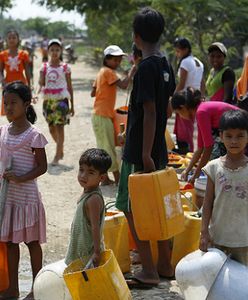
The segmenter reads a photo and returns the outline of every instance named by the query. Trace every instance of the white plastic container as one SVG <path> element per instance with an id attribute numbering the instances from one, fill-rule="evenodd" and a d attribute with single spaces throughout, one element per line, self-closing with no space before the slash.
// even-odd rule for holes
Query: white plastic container
<path id="1" fill-rule="evenodd" d="M 181 290 L 186 300 L 206 300 L 208 294 L 216 278 L 222 267 L 227 259 L 227 256 L 221 251 L 217 249 L 209 249 L 209 252 L 203 252 L 199 250 L 195 251 L 184 257 L 177 265 L 175 273 L 176 279 Z M 221 300 L 217 298 L 213 298 L 211 299 Z"/>
<path id="2" fill-rule="evenodd" d="M 216 279 L 207 297 L 207 300 L 248 300 L 248 267 L 237 262 L 229 258 L 228 258 L 223 266 Z"/>
<path id="3" fill-rule="evenodd" d="M 176 279 L 181 290 L 186 300 L 248 300 L 248 267 L 245 266 L 229 258 L 221 251 L 217 249 L 209 249 L 208 253 L 198 250 L 184 257 L 178 264 L 176 268 Z"/>
<path id="4" fill-rule="evenodd" d="M 35 300 L 72 300 L 70 293 L 67 287 L 63 278 L 63 272 L 67 266 L 64 261 L 65 260 L 61 260 L 54 263 L 48 265 L 42 268 L 37 275 L 35 279 L 33 288 Z"/>

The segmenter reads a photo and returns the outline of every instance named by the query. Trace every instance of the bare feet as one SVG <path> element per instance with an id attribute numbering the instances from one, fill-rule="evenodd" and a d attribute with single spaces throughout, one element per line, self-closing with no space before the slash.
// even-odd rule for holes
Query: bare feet
<path id="1" fill-rule="evenodd" d="M 166 268 L 162 268 L 161 266 L 159 267 L 158 268 L 158 273 L 161 278 L 173 279 L 175 275 L 175 274 L 174 270 L 172 266 L 168 267 L 168 265 Z"/>
<path id="2" fill-rule="evenodd" d="M 156 285 L 160 283 L 160 279 L 157 273 L 146 273 L 143 271 L 141 271 L 137 273 L 133 276 L 139 281 L 143 283 L 149 284 L 152 285 Z"/>

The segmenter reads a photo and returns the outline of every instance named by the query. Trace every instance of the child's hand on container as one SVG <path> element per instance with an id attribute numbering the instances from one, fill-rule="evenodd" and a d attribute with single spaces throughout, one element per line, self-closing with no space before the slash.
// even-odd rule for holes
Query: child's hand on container
<path id="1" fill-rule="evenodd" d="M 93 262 L 94 266 L 94 267 L 98 267 L 100 263 L 100 253 L 98 253 L 94 252 L 91 258 Z"/>
<path id="2" fill-rule="evenodd" d="M 3 178 L 7 179 L 8 181 L 12 181 L 16 183 L 20 183 L 22 182 L 21 177 L 22 176 L 17 176 L 12 172 L 14 171 L 6 170 L 3 175 Z"/>
<path id="3" fill-rule="evenodd" d="M 208 248 L 209 245 L 211 241 L 211 237 L 210 236 L 209 231 L 203 231 L 205 232 L 201 232 L 200 239 L 199 249 L 202 251 L 207 252 Z"/>

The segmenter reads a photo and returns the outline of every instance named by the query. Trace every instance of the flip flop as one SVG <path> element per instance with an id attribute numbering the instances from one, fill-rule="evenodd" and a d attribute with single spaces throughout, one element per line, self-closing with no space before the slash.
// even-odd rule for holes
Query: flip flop
<path id="1" fill-rule="evenodd" d="M 158 286 L 158 284 L 148 283 L 143 282 L 135 277 L 131 277 L 128 279 L 126 279 L 126 282 L 130 290 L 131 289 L 152 289 L 154 287 Z"/>

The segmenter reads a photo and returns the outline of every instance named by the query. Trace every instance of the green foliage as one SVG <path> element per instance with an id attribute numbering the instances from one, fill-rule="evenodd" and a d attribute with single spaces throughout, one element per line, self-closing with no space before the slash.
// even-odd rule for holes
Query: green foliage
<path id="1" fill-rule="evenodd" d="M 0 3 L 0 14 L 1 14 L 8 9 L 12 7 L 12 3 L 11 2 L 13 1 L 9 0 L 1 0 Z"/>

